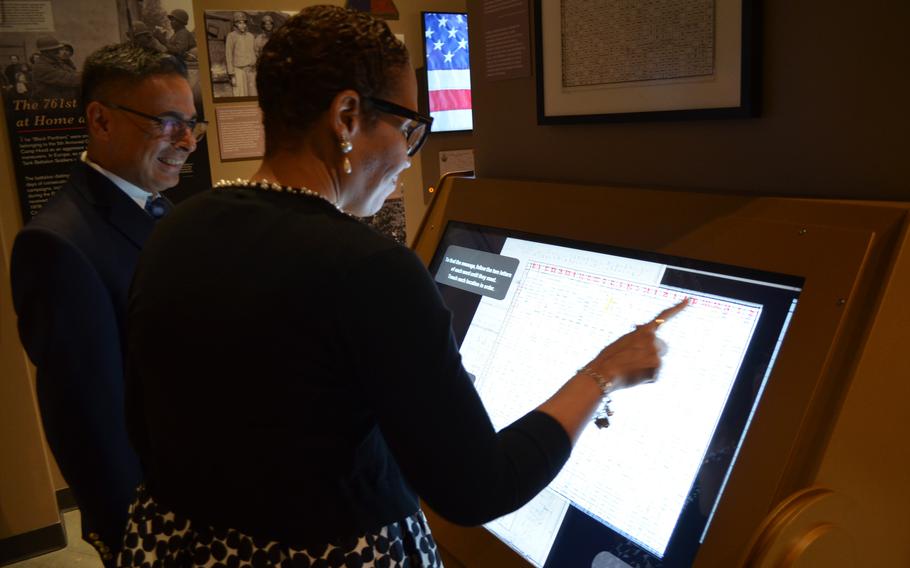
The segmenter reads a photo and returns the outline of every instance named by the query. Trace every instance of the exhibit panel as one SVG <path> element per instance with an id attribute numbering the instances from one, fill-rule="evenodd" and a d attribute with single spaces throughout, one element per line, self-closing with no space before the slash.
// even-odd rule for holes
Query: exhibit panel
<path id="1" fill-rule="evenodd" d="M 614 394 L 610 430 L 585 429 L 565 469 L 539 497 L 515 514 L 476 529 L 459 528 L 429 513 L 440 544 L 466 566 L 713 566 L 801 564 L 809 558 L 833 554 L 847 562 L 850 539 L 839 537 L 856 531 L 859 521 L 846 513 L 862 490 L 845 493 L 836 478 L 818 476 L 860 353 L 871 344 L 866 340 L 906 229 L 907 205 L 736 196 L 499 180 L 457 178 L 444 182 L 414 243 L 453 314 L 453 325 L 466 367 L 497 429 L 539 404 L 603 345 L 685 296 L 693 304 L 659 332 L 670 347 L 658 383 Z M 780 528 L 801 515 L 812 522 L 795 537 Z M 873 483 L 875 472 L 857 482 Z M 774 539 L 787 533 L 784 546 Z"/>

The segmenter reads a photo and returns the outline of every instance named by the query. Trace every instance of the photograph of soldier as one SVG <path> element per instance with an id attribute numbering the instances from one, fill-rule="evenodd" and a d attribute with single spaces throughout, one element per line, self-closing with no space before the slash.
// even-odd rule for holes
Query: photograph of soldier
<path id="1" fill-rule="evenodd" d="M 188 77 L 197 105 L 201 111 L 201 90 L 199 83 L 198 43 L 195 34 L 197 26 L 192 13 L 192 0 L 160 0 L 137 2 L 133 0 L 117 0 L 126 3 L 126 12 L 129 16 L 124 39 L 134 44 L 156 52 L 169 53 L 183 60 L 187 67 Z"/>
<path id="2" fill-rule="evenodd" d="M 15 72 L 19 69 L 20 63 L 18 55 L 13 54 L 9 56 L 9 62 L 4 69 L 4 74 L 9 84 L 13 84 L 15 81 Z"/>
<path id="3" fill-rule="evenodd" d="M 60 42 L 56 37 L 50 35 L 37 37 L 36 46 L 39 54 L 32 69 L 32 97 L 37 99 L 56 98 L 71 100 L 77 98 L 81 82 L 81 78 L 72 59 L 74 52 L 72 45 Z"/>
<path id="4" fill-rule="evenodd" d="M 186 10 L 177 8 L 171 11 L 167 16 L 170 30 L 162 26 L 155 26 L 155 39 L 164 46 L 168 52 L 186 61 L 197 61 L 196 48 L 196 40 L 194 34 L 187 29 L 189 21 L 189 15 Z"/>
<path id="5" fill-rule="evenodd" d="M 167 48 L 153 35 L 151 30 L 148 25 L 141 21 L 137 21 L 132 24 L 132 30 L 128 34 L 131 42 L 140 47 L 161 53 L 167 52 Z"/>
<path id="6" fill-rule="evenodd" d="M 274 18 L 269 14 L 264 14 L 260 20 L 260 33 L 256 37 L 254 41 L 254 50 L 257 60 L 269 38 L 274 30 Z"/>
<path id="7" fill-rule="evenodd" d="M 225 43 L 225 58 L 227 70 L 233 91 L 233 95 L 237 97 L 256 96 L 255 74 L 256 56 L 254 49 L 254 36 L 248 29 L 248 16 L 243 12 L 233 12 L 233 30 L 228 33 Z"/>
<path id="8" fill-rule="evenodd" d="M 272 33 L 285 23 L 294 12 L 244 10 L 240 11 L 209 10 L 205 11 L 205 27 L 214 99 L 237 98 L 252 98 L 257 96 L 256 87 L 256 64 L 259 55 Z"/>

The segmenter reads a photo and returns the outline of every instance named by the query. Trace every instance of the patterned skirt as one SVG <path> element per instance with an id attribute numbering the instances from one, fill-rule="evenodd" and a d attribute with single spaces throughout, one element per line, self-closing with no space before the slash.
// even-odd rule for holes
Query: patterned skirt
<path id="1" fill-rule="evenodd" d="M 275 541 L 251 537 L 232 529 L 221 530 L 206 526 L 199 526 L 159 505 L 141 485 L 131 508 L 123 548 L 117 559 L 117 567 L 170 568 L 258 568 L 263 567 L 286 568 L 441 568 L 443 564 L 423 513 L 419 511 L 401 521 L 392 523 L 372 533 L 332 541 L 319 546 L 302 549 L 294 548 Z"/>

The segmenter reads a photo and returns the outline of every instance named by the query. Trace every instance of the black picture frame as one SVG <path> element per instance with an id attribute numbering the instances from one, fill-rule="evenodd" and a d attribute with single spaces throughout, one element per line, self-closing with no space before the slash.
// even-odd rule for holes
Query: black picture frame
<path id="1" fill-rule="evenodd" d="M 603 88 L 566 89 L 562 87 L 561 73 L 563 41 L 561 28 L 554 31 L 553 26 L 561 27 L 560 3 L 535 0 L 535 34 L 537 109 L 537 121 L 539 125 L 747 118 L 758 116 L 760 111 L 760 41 L 761 33 L 760 0 L 714 0 L 715 21 L 715 64 L 719 55 L 724 65 L 718 65 L 709 79 L 702 77 L 698 81 L 686 80 L 631 81 Z M 710 104 L 710 96 L 704 101 L 687 102 L 695 92 L 709 91 L 713 84 L 724 85 L 723 91 L 718 87 L 718 99 L 736 97 L 733 103 Z M 643 104 L 636 109 L 635 92 L 646 102 L 656 98 L 671 102 L 661 105 Z M 554 78 L 554 68 L 560 71 Z M 554 9 L 557 17 L 552 17 Z"/>

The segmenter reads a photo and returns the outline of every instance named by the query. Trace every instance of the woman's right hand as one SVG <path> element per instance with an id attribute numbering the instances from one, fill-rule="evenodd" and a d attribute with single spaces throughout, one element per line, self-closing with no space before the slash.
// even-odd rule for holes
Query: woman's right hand
<path id="1" fill-rule="evenodd" d="M 563 427 L 574 444 L 584 427 L 590 423 L 590 418 L 602 401 L 604 394 L 601 383 L 610 391 L 625 388 L 652 381 L 660 366 L 660 359 L 667 347 L 655 334 L 661 324 L 681 311 L 689 304 L 687 299 L 661 312 L 654 320 L 642 325 L 608 345 L 590 362 L 544 403 L 539 406 L 538 410 L 550 415 Z"/>
<path id="2" fill-rule="evenodd" d="M 590 362 L 583 368 L 599 374 L 612 382 L 611 390 L 616 390 L 654 381 L 661 364 L 661 356 L 665 354 L 667 347 L 663 341 L 656 337 L 656 331 L 661 325 L 681 311 L 689 304 L 687 299 L 665 310 L 648 323 L 636 326 L 635 330 L 621 337 L 607 346 Z"/>

